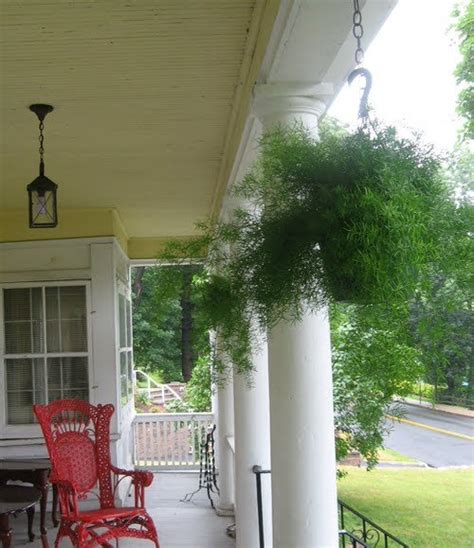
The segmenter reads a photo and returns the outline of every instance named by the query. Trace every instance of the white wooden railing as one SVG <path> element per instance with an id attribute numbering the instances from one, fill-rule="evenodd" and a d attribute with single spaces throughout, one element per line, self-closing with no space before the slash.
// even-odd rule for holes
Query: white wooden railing
<path id="1" fill-rule="evenodd" d="M 199 469 L 200 443 L 214 423 L 214 415 L 210 413 L 185 413 L 179 414 L 169 413 L 149 413 L 145 414 L 137 414 L 133 422 L 134 436 L 134 463 L 137 468 L 158 469 Z"/>
<path id="2" fill-rule="evenodd" d="M 135 368 L 134 373 L 136 380 L 138 375 L 144 378 L 147 384 L 146 388 L 137 387 L 139 383 L 135 382 L 136 386 L 135 391 L 139 393 L 146 393 L 150 402 L 157 398 L 159 401 L 154 403 L 164 404 L 167 402 L 174 400 L 182 401 L 182 397 L 171 385 L 158 383 L 149 375 L 144 371 Z"/>

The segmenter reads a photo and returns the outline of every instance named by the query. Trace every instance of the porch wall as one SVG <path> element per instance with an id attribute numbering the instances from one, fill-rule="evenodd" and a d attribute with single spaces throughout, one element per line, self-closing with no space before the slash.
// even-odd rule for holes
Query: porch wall
<path id="1" fill-rule="evenodd" d="M 88 282 L 89 288 L 89 346 L 90 352 L 89 375 L 89 391 L 91 403 L 113 403 L 116 410 L 112 422 L 111 447 L 112 461 L 121 467 L 128 468 L 132 467 L 132 425 L 134 414 L 133 400 L 122 406 L 120 395 L 120 367 L 118 349 L 118 285 L 129 286 L 129 261 L 114 238 L 91 238 L 62 240 L 9 243 L 0 244 L 0 284 L 23 284 L 43 282 L 68 281 Z M 0 384 L 0 458 L 17 457 L 46 457 L 46 448 L 38 425 L 6 427 L 6 399 L 3 391 L 4 381 L 2 377 Z M 0 373 L 5 370 L 0 366 Z"/>

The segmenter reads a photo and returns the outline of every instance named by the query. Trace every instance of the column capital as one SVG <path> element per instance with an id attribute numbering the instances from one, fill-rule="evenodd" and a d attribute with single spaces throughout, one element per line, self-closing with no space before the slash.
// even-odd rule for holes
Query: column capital
<path id="1" fill-rule="evenodd" d="M 266 131 L 276 124 L 291 125 L 298 121 L 316 132 L 319 119 L 325 111 L 327 101 L 333 94 L 334 89 L 332 83 L 317 82 L 280 82 L 278 83 L 257 84 L 254 89 L 253 113 L 260 121 Z"/>

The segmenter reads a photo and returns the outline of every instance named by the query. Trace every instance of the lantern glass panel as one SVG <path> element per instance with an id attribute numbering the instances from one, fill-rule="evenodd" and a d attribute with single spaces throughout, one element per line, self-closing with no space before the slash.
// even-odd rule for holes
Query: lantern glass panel
<path id="1" fill-rule="evenodd" d="M 30 208 L 30 228 L 47 227 L 53 227 L 57 226 L 56 192 L 55 190 L 41 190 L 39 191 L 33 189 L 29 190 Z"/>

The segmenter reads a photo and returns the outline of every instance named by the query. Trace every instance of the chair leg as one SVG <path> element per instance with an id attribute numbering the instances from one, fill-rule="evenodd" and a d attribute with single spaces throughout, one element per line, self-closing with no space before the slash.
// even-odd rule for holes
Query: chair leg
<path id="1" fill-rule="evenodd" d="M 152 519 L 147 513 L 144 517 L 145 522 L 144 524 L 146 528 L 150 534 L 150 540 L 154 541 L 155 547 L 156 548 L 160 548 L 160 545 L 156 528 Z"/>
<path id="2" fill-rule="evenodd" d="M 72 541 L 71 535 L 69 533 L 68 529 L 61 523 L 59 527 L 55 541 L 54 548 L 58 548 L 60 544 L 61 540 L 64 536 L 68 536 L 71 540 Z"/>

